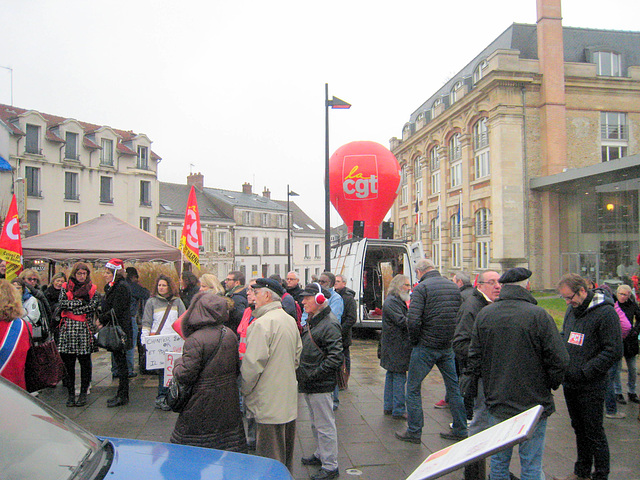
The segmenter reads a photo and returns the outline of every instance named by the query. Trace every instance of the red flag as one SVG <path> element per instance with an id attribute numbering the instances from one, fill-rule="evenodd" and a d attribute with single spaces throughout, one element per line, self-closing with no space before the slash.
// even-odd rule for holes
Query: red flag
<path id="1" fill-rule="evenodd" d="M 6 261 L 6 279 L 10 280 L 16 277 L 22 271 L 22 250 L 20 230 L 16 199 L 14 194 L 0 235 L 0 260 Z"/>
<path id="2" fill-rule="evenodd" d="M 194 187 L 192 186 L 189 194 L 184 224 L 182 233 L 179 244 L 179 248 L 190 262 L 200 269 L 199 254 L 199 248 L 202 243 L 202 237 L 200 220 L 195 191 Z"/>

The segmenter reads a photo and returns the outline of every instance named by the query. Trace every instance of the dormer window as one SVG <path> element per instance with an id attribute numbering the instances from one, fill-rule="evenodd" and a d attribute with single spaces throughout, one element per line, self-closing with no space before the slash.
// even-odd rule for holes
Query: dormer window
<path id="1" fill-rule="evenodd" d="M 39 155 L 41 154 L 40 147 L 40 127 L 36 125 L 28 124 L 26 126 L 26 138 L 25 149 L 26 153 Z"/>
<path id="2" fill-rule="evenodd" d="M 79 160 L 78 149 L 78 140 L 79 134 L 71 132 L 66 132 L 65 137 L 65 159 L 74 160 L 76 161 Z"/>
<path id="3" fill-rule="evenodd" d="M 148 147 L 142 146 L 138 146 L 137 149 L 137 168 L 140 169 L 147 170 L 149 169 L 148 162 Z"/>
<path id="4" fill-rule="evenodd" d="M 460 80 L 459 82 L 456 82 L 452 89 L 450 93 L 450 103 L 453 104 L 457 101 L 459 100 L 459 93 L 458 91 L 462 88 L 463 84 Z"/>
<path id="5" fill-rule="evenodd" d="M 486 60 L 482 60 L 478 65 L 474 71 L 473 74 L 473 83 L 474 85 L 478 83 L 484 76 L 484 72 L 487 68 L 488 64 Z"/>
<path id="6" fill-rule="evenodd" d="M 107 139 L 102 139 L 101 142 L 102 149 L 101 152 L 100 162 L 102 165 L 113 166 L 113 140 Z"/>
<path id="7" fill-rule="evenodd" d="M 597 75 L 606 76 L 618 77 L 622 76 L 622 56 L 618 53 L 607 51 L 599 51 L 594 53 L 593 63 L 597 64 Z"/>

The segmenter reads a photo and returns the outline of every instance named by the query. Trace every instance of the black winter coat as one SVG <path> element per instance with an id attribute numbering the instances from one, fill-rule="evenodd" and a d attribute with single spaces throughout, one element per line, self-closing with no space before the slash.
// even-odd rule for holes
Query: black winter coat
<path id="1" fill-rule="evenodd" d="M 232 299 L 234 303 L 234 307 L 229 313 L 229 319 L 226 324 L 232 331 L 236 332 L 241 321 L 245 310 L 248 306 L 248 302 L 247 298 L 246 289 L 244 286 L 234 288 L 231 292 L 227 292 L 226 296 Z"/>
<path id="2" fill-rule="evenodd" d="M 580 306 L 576 308 L 569 306 L 565 314 L 562 335 L 565 345 L 570 357 L 570 365 L 563 383 L 564 387 L 584 391 L 605 389 L 607 372 L 615 362 L 621 359 L 623 351 L 621 330 L 619 318 L 613 306 L 613 300 L 600 292 L 590 291 L 583 304 L 586 308 Z"/>
<path id="3" fill-rule="evenodd" d="M 456 321 L 457 323 L 452 344 L 457 359 L 462 370 L 466 367 L 469 346 L 471 341 L 472 330 L 475 323 L 476 317 L 480 310 L 490 303 L 483 294 L 475 288 L 472 293 L 463 303 L 458 312 Z"/>
<path id="4" fill-rule="evenodd" d="M 462 302 L 458 286 L 450 280 L 443 278 L 437 270 L 430 270 L 420 279 L 420 283 L 413 289 L 408 315 L 409 338 L 412 345 L 417 345 L 437 349 L 443 349 L 450 348 L 456 325 L 456 316 Z"/>
<path id="5" fill-rule="evenodd" d="M 343 348 L 348 348 L 352 343 L 352 329 L 357 319 L 357 307 L 355 299 L 355 292 L 347 287 L 340 290 L 334 290 L 340 295 L 343 300 L 344 310 L 341 320 L 342 340 Z"/>
<path id="6" fill-rule="evenodd" d="M 403 373 L 408 371 L 409 364 L 412 348 L 409 342 L 407 319 L 408 308 L 406 303 L 400 296 L 393 294 L 389 294 L 386 298 L 382 308 L 382 318 L 381 351 L 380 363 L 381 367 L 390 372 Z"/>
<path id="7" fill-rule="evenodd" d="M 494 303 L 483 308 L 477 316 L 469 349 L 467 373 L 482 377 L 487 407 L 492 415 L 500 419 L 509 418 L 539 404 L 544 407 L 543 418 L 556 411 L 551 390 L 559 387 L 569 363 L 569 358 L 553 318 L 542 308 L 537 305 L 537 301 L 524 287 L 507 284 L 502 287 L 499 297 Z"/>
<path id="8" fill-rule="evenodd" d="M 640 332 L 640 308 L 634 299 L 630 298 L 625 303 L 619 303 L 619 306 L 626 316 L 633 328 L 623 340 L 624 350 L 624 356 L 627 358 L 631 358 L 638 354 L 639 348 L 638 335 Z"/>
<path id="9" fill-rule="evenodd" d="M 322 393 L 333 392 L 337 382 L 337 372 L 343 361 L 342 338 L 340 324 L 328 305 L 316 315 L 308 319 L 307 325 L 304 329 L 301 337 L 303 346 L 300 359 L 300 364 L 296 372 L 298 383 L 298 390 L 302 393 Z"/>
<path id="10" fill-rule="evenodd" d="M 123 277 L 116 276 L 113 285 L 105 284 L 105 295 L 103 299 L 101 321 L 103 325 L 110 320 L 109 312 L 112 308 L 114 310 L 117 322 L 127 335 L 126 351 L 132 348 L 132 337 L 133 333 L 132 324 L 130 316 L 130 304 L 131 300 L 130 291 L 126 281 Z"/>

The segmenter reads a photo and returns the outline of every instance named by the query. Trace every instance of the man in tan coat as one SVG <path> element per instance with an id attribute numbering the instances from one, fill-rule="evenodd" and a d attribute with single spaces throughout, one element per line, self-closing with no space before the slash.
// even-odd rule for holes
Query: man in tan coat
<path id="1" fill-rule="evenodd" d="M 254 290 L 256 301 L 255 320 L 249 327 L 246 340 L 247 346 L 242 362 L 241 371 L 242 378 L 241 391 L 244 396 L 247 408 L 255 416 L 256 426 L 256 453 L 262 456 L 280 460 L 291 472 L 295 437 L 295 421 L 297 417 L 297 386 L 296 373 L 302 348 L 302 342 L 294 319 L 283 310 L 280 299 L 284 292 L 282 285 L 273 279 L 261 278 L 249 287 Z"/>

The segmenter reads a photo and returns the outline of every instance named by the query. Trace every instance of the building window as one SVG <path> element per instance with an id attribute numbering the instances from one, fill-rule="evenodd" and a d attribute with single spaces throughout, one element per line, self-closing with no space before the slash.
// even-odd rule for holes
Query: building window
<path id="1" fill-rule="evenodd" d="M 258 255 L 259 254 L 258 249 L 258 237 L 252 237 L 251 253 L 254 255 Z"/>
<path id="2" fill-rule="evenodd" d="M 455 83 L 450 93 L 450 103 L 453 104 L 460 99 L 459 90 L 462 88 L 463 84 L 460 80 L 459 82 Z"/>
<path id="3" fill-rule="evenodd" d="M 268 226 L 269 222 L 268 221 L 268 213 L 262 213 L 261 216 L 261 222 L 262 226 Z"/>
<path id="4" fill-rule="evenodd" d="M 35 125 L 27 124 L 26 127 L 26 138 L 25 149 L 26 153 L 39 155 L 41 152 L 39 145 L 40 143 L 40 127 Z"/>
<path id="5" fill-rule="evenodd" d="M 430 229 L 431 239 L 435 241 L 439 240 L 440 236 L 439 219 L 437 216 L 435 218 L 431 220 L 430 225 Z"/>
<path id="6" fill-rule="evenodd" d="M 113 166 L 113 141 L 108 139 L 102 139 L 101 142 L 102 148 L 101 152 L 100 163 L 107 166 Z"/>
<path id="7" fill-rule="evenodd" d="M 473 131 L 474 146 L 474 150 L 479 150 L 489 145 L 488 136 L 487 117 L 480 119 L 480 120 L 474 124 Z"/>
<path id="8" fill-rule="evenodd" d="M 147 170 L 149 169 L 148 162 L 148 148 L 144 146 L 138 146 L 137 149 L 138 154 L 137 157 L 137 168 L 140 169 Z"/>
<path id="9" fill-rule="evenodd" d="M 482 60 L 475 69 L 473 73 L 473 85 L 475 85 L 484 77 L 485 73 L 485 71 L 488 65 L 486 60 Z"/>
<path id="10" fill-rule="evenodd" d="M 78 224 L 78 213 L 76 212 L 65 212 L 65 227 L 67 227 Z"/>
<path id="11" fill-rule="evenodd" d="M 487 148 L 484 152 L 478 152 L 474 154 L 474 178 L 479 179 L 490 175 L 490 154 Z"/>
<path id="12" fill-rule="evenodd" d="M 460 140 L 460 134 L 456 133 L 450 138 L 449 143 L 449 161 L 452 162 L 458 160 L 462 158 L 462 154 Z"/>
<path id="13" fill-rule="evenodd" d="M 462 164 L 461 160 L 451 164 L 450 168 L 451 186 L 453 188 L 462 185 Z"/>
<path id="14" fill-rule="evenodd" d="M 218 251 L 221 252 L 226 252 L 227 250 L 227 232 L 226 232 L 220 231 L 222 232 L 218 232 Z"/>
<path id="15" fill-rule="evenodd" d="M 140 206 L 151 206 L 150 190 L 151 182 L 149 181 L 140 181 Z"/>
<path id="16" fill-rule="evenodd" d="M 207 252 L 212 252 L 214 248 L 213 249 L 214 240 L 215 242 L 214 232 L 211 232 L 207 230 L 203 230 L 202 232 L 204 247 L 204 251 Z"/>
<path id="17" fill-rule="evenodd" d="M 304 271 L 304 283 L 305 285 L 309 283 L 311 279 L 310 268 L 305 268 Z"/>
<path id="18" fill-rule="evenodd" d="M 76 133 L 66 132 L 65 137 L 65 159 L 75 160 L 79 160 L 78 149 L 78 139 L 79 135 Z"/>
<path id="19" fill-rule="evenodd" d="M 247 211 L 243 211 L 243 224 L 246 225 L 251 225 L 251 212 Z"/>
<path id="20" fill-rule="evenodd" d="M 476 243 L 476 267 L 479 269 L 487 269 L 489 266 L 489 260 L 490 244 L 489 240 L 478 240 Z"/>
<path id="21" fill-rule="evenodd" d="M 274 267 L 274 274 L 279 275 L 280 275 L 280 266 L 279 264 L 275 264 Z"/>
<path id="22" fill-rule="evenodd" d="M 477 179 L 485 177 L 490 175 L 490 155 L 488 138 L 487 119 L 483 118 L 476 123 L 473 128 L 474 150 L 474 178 Z"/>
<path id="23" fill-rule="evenodd" d="M 286 215 L 277 215 L 277 224 L 278 228 L 285 228 L 286 226 Z"/>
<path id="24" fill-rule="evenodd" d="M 112 181 L 113 181 L 112 177 L 102 176 L 100 178 L 100 203 L 107 203 L 112 204 L 113 200 Z"/>
<path id="25" fill-rule="evenodd" d="M 27 196 L 32 197 L 41 197 L 40 184 L 39 180 L 40 174 L 40 168 L 25 166 L 25 174 L 26 184 Z"/>
<path id="26" fill-rule="evenodd" d="M 610 76 L 617 77 L 622 76 L 621 55 L 617 53 L 601 51 L 594 53 L 594 62 L 597 66 L 597 74 L 603 76 Z"/>
<path id="27" fill-rule="evenodd" d="M 434 264 L 434 265 L 439 266 L 440 264 L 440 249 L 439 242 L 431 245 L 431 257 Z"/>
<path id="28" fill-rule="evenodd" d="M 455 213 L 455 214 L 450 217 L 451 231 L 451 238 L 453 239 L 457 239 L 461 238 L 461 227 L 460 216 L 458 212 Z"/>
<path id="29" fill-rule="evenodd" d="M 408 226 L 407 224 L 403 224 L 401 227 L 401 239 L 406 240 L 408 236 Z"/>
<path id="30" fill-rule="evenodd" d="M 437 112 L 438 108 L 442 103 L 442 99 L 440 98 L 439 98 L 435 100 L 431 108 L 431 118 L 435 118 L 437 116 Z"/>
<path id="31" fill-rule="evenodd" d="M 304 259 L 307 260 L 311 259 L 310 250 L 310 246 L 309 244 L 305 244 L 304 247 Z"/>
<path id="32" fill-rule="evenodd" d="M 416 197 L 419 202 L 423 197 L 423 182 L 422 178 L 420 178 L 416 180 Z"/>
<path id="33" fill-rule="evenodd" d="M 451 245 L 451 260 L 453 268 L 461 268 L 462 248 L 462 243 L 459 241 L 453 241 Z"/>
<path id="34" fill-rule="evenodd" d="M 407 185 L 408 181 L 408 169 L 406 164 L 404 164 L 401 168 L 401 185 Z"/>
<path id="35" fill-rule="evenodd" d="M 439 150 L 439 146 L 435 146 L 431 149 L 430 154 L 430 169 L 431 171 L 438 170 L 440 167 Z"/>
<path id="36" fill-rule="evenodd" d="M 314 257 L 317 261 L 318 258 L 319 260 L 321 256 L 320 251 L 320 246 L 321 245 L 318 244 L 314 245 Z"/>
<path id="37" fill-rule="evenodd" d="M 249 252 L 249 241 L 248 237 L 240 237 L 239 242 L 240 240 L 240 246 L 239 250 L 241 255 L 247 255 Z"/>
<path id="38" fill-rule="evenodd" d="M 489 209 L 485 208 L 481 208 L 475 212 L 475 236 L 490 236 L 490 213 Z"/>
<path id="39" fill-rule="evenodd" d="M 432 194 L 436 194 L 440 193 L 440 171 L 436 171 L 431 174 L 431 192 Z"/>
<path id="40" fill-rule="evenodd" d="M 148 217 L 140 217 L 140 229 L 146 231 L 146 232 L 150 232 L 150 218 Z"/>
<path id="41" fill-rule="evenodd" d="M 403 185 L 401 189 L 401 203 L 402 205 L 406 205 L 408 202 L 408 185 Z"/>
<path id="42" fill-rule="evenodd" d="M 167 232 L 166 239 L 167 243 L 175 247 L 179 246 L 178 245 L 178 230 L 174 229 L 168 229 Z"/>
<path id="43" fill-rule="evenodd" d="M 78 187 L 78 173 L 72 172 L 65 172 L 65 200 L 72 200 L 76 201 L 79 200 Z"/>
<path id="44" fill-rule="evenodd" d="M 269 253 L 269 239 L 270 238 L 267 237 L 263 238 L 263 253 L 264 255 L 268 255 Z"/>
<path id="45" fill-rule="evenodd" d="M 628 140 L 629 136 L 627 121 L 627 114 L 618 112 L 601 112 L 601 147 L 602 161 L 605 162 L 617 159 L 627 155 Z"/>
<path id="46" fill-rule="evenodd" d="M 31 236 L 38 235 L 40 231 L 40 211 L 36 210 L 27 210 L 27 219 L 28 229 L 25 234 L 25 237 L 29 237 Z"/>
<path id="47" fill-rule="evenodd" d="M 414 178 L 417 179 L 421 177 L 421 169 L 422 171 L 421 165 L 422 157 L 419 157 L 415 159 L 414 158 L 413 167 Z"/>

